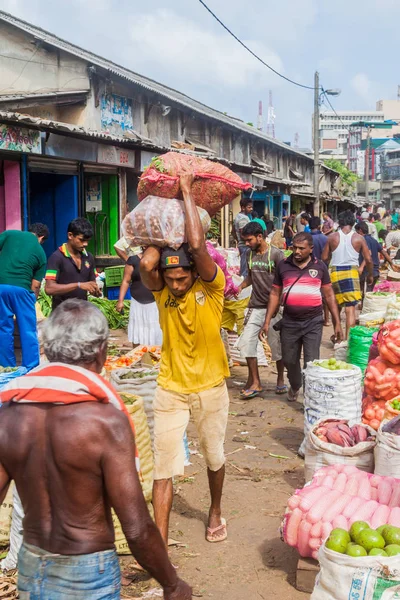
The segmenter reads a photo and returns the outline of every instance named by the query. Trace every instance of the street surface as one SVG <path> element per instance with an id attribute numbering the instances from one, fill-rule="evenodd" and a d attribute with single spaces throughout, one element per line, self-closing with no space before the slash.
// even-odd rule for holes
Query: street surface
<path id="1" fill-rule="evenodd" d="M 170 525 L 170 537 L 181 545 L 170 549 L 172 561 L 179 569 L 180 576 L 193 586 L 194 598 L 214 598 L 220 600 L 249 600 L 278 598 L 284 600 L 305 600 L 309 595 L 297 591 L 294 586 L 298 554 L 280 540 L 279 528 L 287 500 L 295 489 L 304 485 L 303 462 L 296 454 L 303 437 L 303 414 L 301 403 L 289 404 L 284 397 L 274 394 L 276 376 L 267 368 L 260 368 L 264 390 L 263 397 L 245 401 L 239 399 L 240 384 L 245 382 L 247 369 L 243 367 L 234 367 L 228 384 L 231 397 L 230 413 L 226 441 L 227 465 L 222 507 L 228 526 L 228 541 L 211 545 L 204 539 L 209 500 L 206 469 L 202 458 L 196 454 L 191 455 L 192 466 L 186 469 L 185 477 L 176 482 L 174 504 Z M 136 598 L 158 587 L 154 581 L 138 575 L 138 582 L 123 589 L 123 597 Z M 321 351 L 323 357 L 334 355 L 329 338 L 333 329 L 324 327 L 324 338 Z M 191 424 L 188 430 L 191 450 L 199 451 L 195 429 Z M 129 557 L 122 559 L 122 570 L 126 569 L 133 561 Z M 147 598 L 158 597 L 150 593 Z M 270 454 L 284 457 L 278 459 Z"/>

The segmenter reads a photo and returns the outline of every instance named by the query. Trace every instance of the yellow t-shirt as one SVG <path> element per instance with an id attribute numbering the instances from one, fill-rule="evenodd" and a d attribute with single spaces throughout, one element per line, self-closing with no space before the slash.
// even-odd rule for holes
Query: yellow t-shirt
<path id="1" fill-rule="evenodd" d="M 199 277 L 188 292 L 181 298 L 175 297 L 166 286 L 159 292 L 153 292 L 159 311 L 160 323 L 163 334 L 163 340 L 160 371 L 158 382 L 162 388 L 184 394 L 198 393 L 219 385 L 230 375 L 225 351 L 220 332 L 224 297 L 225 277 L 219 266 L 213 282 L 206 282 Z"/>

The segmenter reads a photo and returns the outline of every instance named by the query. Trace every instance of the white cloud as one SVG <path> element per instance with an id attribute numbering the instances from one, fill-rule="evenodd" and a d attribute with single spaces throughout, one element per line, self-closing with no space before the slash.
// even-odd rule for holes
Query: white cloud
<path id="1" fill-rule="evenodd" d="M 227 34 L 222 31 L 220 34 L 205 30 L 193 21 L 166 10 L 161 9 L 150 14 L 136 15 L 131 28 L 131 41 L 133 55 L 137 55 L 139 64 L 155 64 L 173 76 L 174 81 L 194 81 L 198 84 L 204 83 L 209 86 L 223 86 L 232 89 L 255 85 L 265 85 L 276 77 Z M 251 40 L 245 42 L 261 57 L 276 69 L 282 71 L 283 67 L 280 57 L 261 42 Z"/>
<path id="2" fill-rule="evenodd" d="M 369 102 L 371 98 L 372 87 L 372 83 L 368 77 L 365 73 L 358 73 L 352 78 L 351 82 L 351 86 L 356 93 L 366 102 Z"/>

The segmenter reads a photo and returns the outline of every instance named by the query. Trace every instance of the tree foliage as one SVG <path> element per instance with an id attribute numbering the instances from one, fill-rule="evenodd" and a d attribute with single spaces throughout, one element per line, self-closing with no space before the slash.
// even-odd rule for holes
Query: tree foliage
<path id="1" fill-rule="evenodd" d="M 338 160 L 334 159 L 328 159 L 323 162 L 326 166 L 336 171 L 340 174 L 340 185 L 341 191 L 344 195 L 349 196 L 353 195 L 356 190 L 356 183 L 358 179 L 358 176 L 350 170 Z"/>

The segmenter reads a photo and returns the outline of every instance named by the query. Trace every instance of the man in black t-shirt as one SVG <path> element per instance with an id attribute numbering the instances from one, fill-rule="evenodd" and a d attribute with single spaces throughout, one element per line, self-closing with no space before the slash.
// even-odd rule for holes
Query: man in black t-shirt
<path id="1" fill-rule="evenodd" d="M 52 304 L 53 310 L 66 299 L 75 298 L 87 300 L 87 293 L 97 296 L 101 294 L 96 282 L 96 274 L 94 258 L 86 249 L 94 231 L 89 221 L 84 218 L 78 218 L 69 223 L 67 230 L 68 241 L 58 248 L 48 259 L 45 292 L 53 297 Z"/>
<path id="2" fill-rule="evenodd" d="M 242 358 L 246 359 L 248 370 L 248 380 L 241 394 L 241 398 L 248 399 L 259 395 L 262 390 L 257 361 L 258 336 L 261 328 L 264 324 L 269 298 L 277 267 L 284 258 L 282 251 L 266 242 L 262 228 L 259 223 L 253 222 L 245 226 L 242 232 L 242 238 L 249 249 L 248 256 L 248 275 L 239 288 L 240 290 L 252 285 L 252 292 L 249 304 L 249 310 L 246 317 L 244 330 L 239 341 L 239 348 Z M 287 393 L 287 387 L 284 383 L 284 371 L 279 333 L 273 329 L 274 319 L 268 331 L 268 342 L 271 349 L 272 359 L 277 365 L 278 376 L 275 390 L 277 394 Z"/>

